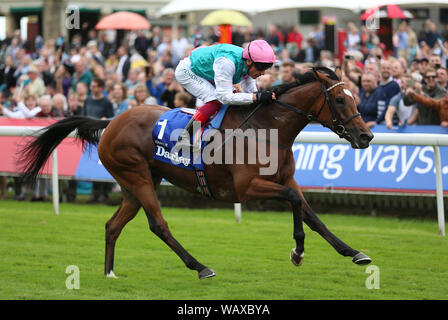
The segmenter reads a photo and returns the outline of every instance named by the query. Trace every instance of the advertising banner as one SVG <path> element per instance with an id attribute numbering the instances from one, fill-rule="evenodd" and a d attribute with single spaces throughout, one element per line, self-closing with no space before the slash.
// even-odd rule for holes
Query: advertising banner
<path id="1" fill-rule="evenodd" d="M 349 144 L 325 144 L 295 143 L 292 148 L 296 164 L 295 179 L 301 187 L 310 188 L 345 189 L 393 192 L 419 192 L 430 193 L 436 190 L 434 151 L 432 146 L 377 145 L 372 144 L 368 149 L 352 149 Z M 448 134 L 448 129 L 437 126 L 411 126 L 389 130 L 382 126 L 374 126 L 372 133 L 423 133 Z M 448 191 L 448 179 L 444 177 L 448 176 L 448 147 L 440 147 L 442 165 L 443 189 Z M 304 131 L 329 131 L 318 126 L 311 125 Z"/>
<path id="2" fill-rule="evenodd" d="M 31 137 L 0 136 L 0 150 L 1 154 L 0 159 L 0 173 L 4 174 L 9 173 L 16 175 L 19 173 L 19 166 L 17 162 L 20 150 Z M 57 149 L 58 153 L 58 167 L 59 175 L 70 177 L 74 176 L 79 164 L 81 156 L 83 152 L 80 144 L 76 142 L 74 138 L 65 138 Z M 11 119 L 0 117 L 0 126 L 11 126 L 42 127 L 49 126 L 58 120 L 53 119 Z M 52 164 L 51 156 L 49 160 L 45 165 L 42 172 L 44 174 L 51 174 Z"/>
<path id="3" fill-rule="evenodd" d="M 317 189 L 352 190 L 388 192 L 434 193 L 436 188 L 434 152 L 432 146 L 376 145 L 371 145 L 368 149 L 355 150 L 348 144 L 301 143 L 297 141 L 292 147 L 295 163 L 295 179 L 302 188 Z M 83 151 L 80 143 L 75 142 L 73 138 L 66 138 L 58 148 L 58 157 L 59 175 L 70 177 L 80 180 L 90 180 L 113 181 L 112 177 L 104 167 L 98 157 L 96 146 L 89 146 Z M 21 137 L 0 137 L 0 149 L 2 153 L 0 164 L 0 172 L 17 174 L 18 170 L 16 161 L 19 148 L 27 138 Z M 374 134 L 379 132 L 416 133 L 427 133 L 448 134 L 448 129 L 437 126 L 411 126 L 389 130 L 382 126 L 375 126 L 372 131 Z M 0 125 L 41 126 L 47 126 L 55 120 L 21 120 L 0 118 Z M 448 147 L 440 147 L 442 170 L 443 189 L 448 191 Z M 309 125 L 304 131 L 329 131 L 318 125 Z M 44 170 L 45 174 L 51 174 L 51 158 Z"/>

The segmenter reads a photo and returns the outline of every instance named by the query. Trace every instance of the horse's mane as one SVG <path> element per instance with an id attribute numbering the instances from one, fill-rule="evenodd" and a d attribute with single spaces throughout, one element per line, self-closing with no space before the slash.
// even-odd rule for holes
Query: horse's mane
<path id="1" fill-rule="evenodd" d="M 294 75 L 296 81 L 290 83 L 286 83 L 274 86 L 270 89 L 275 93 L 277 98 L 282 94 L 293 88 L 304 85 L 308 83 L 314 82 L 318 80 L 317 77 L 316 72 L 320 72 L 326 74 L 329 79 L 338 81 L 340 80 L 334 71 L 326 67 L 320 66 L 315 66 L 310 70 L 302 74 L 296 73 Z M 257 101 L 248 106 L 246 105 L 235 106 L 231 108 L 236 111 L 238 106 L 239 108 L 238 110 L 242 111 L 247 112 L 252 110 L 260 104 Z"/>
<path id="2" fill-rule="evenodd" d="M 295 82 L 281 84 L 273 87 L 272 90 L 276 95 L 277 97 L 284 93 L 292 88 L 306 84 L 312 82 L 317 81 L 316 72 L 320 72 L 326 74 L 329 79 L 336 80 L 340 80 L 334 71 L 326 67 L 321 66 L 317 66 L 312 68 L 313 69 L 302 74 L 297 73 L 293 76 L 297 79 Z"/>

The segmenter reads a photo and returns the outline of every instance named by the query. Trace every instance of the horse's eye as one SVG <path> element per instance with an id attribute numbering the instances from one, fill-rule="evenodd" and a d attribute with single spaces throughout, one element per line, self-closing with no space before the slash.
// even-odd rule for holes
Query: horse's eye
<path id="1" fill-rule="evenodd" d="M 338 97 L 337 96 L 336 101 L 338 104 L 343 104 L 344 103 L 344 99 L 342 97 Z"/>

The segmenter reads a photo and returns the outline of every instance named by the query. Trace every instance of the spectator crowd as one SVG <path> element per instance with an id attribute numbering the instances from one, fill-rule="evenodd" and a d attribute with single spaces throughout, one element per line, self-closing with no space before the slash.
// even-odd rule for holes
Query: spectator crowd
<path id="1" fill-rule="evenodd" d="M 93 30 L 73 35 L 72 39 L 43 39 L 39 36 L 31 43 L 22 39 L 18 30 L 8 35 L 0 44 L 0 116 L 11 118 L 58 118 L 82 115 L 100 119 L 112 119 L 130 108 L 141 105 L 163 105 L 170 108 L 199 106 L 201 102 L 189 95 L 175 79 L 174 71 L 179 61 L 197 47 L 215 44 L 219 41 L 219 29 L 215 26 L 203 31 L 198 27 L 191 36 L 180 35 L 173 40 L 170 33 L 156 26 L 149 30 L 127 33 L 120 39 L 111 39 L 104 33 Z M 407 21 L 402 20 L 392 36 L 393 48 L 388 51 L 375 30 L 370 30 L 363 26 L 359 28 L 352 22 L 347 24 L 346 52 L 342 61 L 326 48 L 323 31 L 316 25 L 309 34 L 302 34 L 299 25 L 284 29 L 271 24 L 266 30 L 235 27 L 232 34 L 232 44 L 243 46 L 251 40 L 264 39 L 270 43 L 276 52 L 279 62 L 257 79 L 258 90 L 267 90 L 278 84 L 295 81 L 297 76 L 316 64 L 332 68 L 340 67 L 343 72 L 343 80 L 352 93 L 362 117 L 369 127 L 384 123 L 389 130 L 392 126 L 419 125 L 438 125 L 448 128 L 448 75 L 447 68 L 448 46 L 448 24 L 438 30 L 433 22 L 428 20 L 423 23 L 421 30 L 413 30 Z M 109 183 L 94 182 L 90 202 L 106 202 L 113 185 Z M 40 179 L 34 190 L 33 201 L 47 200 L 48 180 Z M 77 182 L 73 180 L 68 182 L 63 193 L 68 201 L 75 201 Z M 24 200 L 24 187 L 19 178 L 14 178 L 15 199 Z M 6 177 L 0 177 L 1 196 L 6 197 Z"/>

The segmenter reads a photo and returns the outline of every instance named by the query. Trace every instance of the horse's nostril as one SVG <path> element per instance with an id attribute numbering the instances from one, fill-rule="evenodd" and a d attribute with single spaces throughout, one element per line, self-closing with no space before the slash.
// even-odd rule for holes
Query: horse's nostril
<path id="1" fill-rule="evenodd" d="M 373 138 L 373 134 L 370 134 L 362 133 L 360 136 L 361 141 L 366 142 L 370 142 Z"/>

